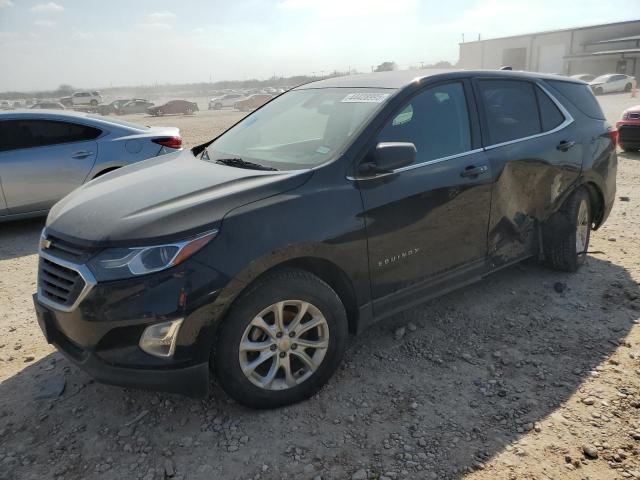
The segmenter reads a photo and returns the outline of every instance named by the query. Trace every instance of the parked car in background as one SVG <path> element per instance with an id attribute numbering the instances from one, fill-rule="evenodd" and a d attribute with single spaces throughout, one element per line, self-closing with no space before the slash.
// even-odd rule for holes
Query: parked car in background
<path id="1" fill-rule="evenodd" d="M 226 94 L 219 97 L 212 98 L 209 102 L 208 109 L 211 110 L 218 110 L 227 107 L 232 107 L 238 101 L 245 98 L 245 95 L 241 94 L 233 93 L 229 93 L 231 94 Z"/>
<path id="2" fill-rule="evenodd" d="M 621 120 L 616 123 L 616 127 L 618 131 L 619 139 L 619 144 L 622 149 L 626 151 L 636 151 L 640 150 L 640 105 L 637 105 L 624 111 Z"/>
<path id="3" fill-rule="evenodd" d="M 622 92 L 630 92 L 636 84 L 636 79 L 631 76 L 623 74 L 607 74 L 594 78 L 589 84 L 596 95 L 607 93 Z"/>
<path id="4" fill-rule="evenodd" d="M 117 114 L 120 107 L 133 99 L 119 99 L 111 102 L 107 104 L 98 105 L 97 109 L 97 113 L 102 115 L 106 115 Z"/>
<path id="5" fill-rule="evenodd" d="M 154 103 L 144 99 L 134 99 L 124 104 L 118 109 L 117 114 L 122 115 L 127 114 L 146 113 L 149 108 L 154 106 Z"/>
<path id="6" fill-rule="evenodd" d="M 33 112 L 23 111 L 0 113 L 0 179 L 4 196 L 0 203 L 0 220 L 8 220 L 30 216 L 43 215 L 58 201 L 83 183 L 120 167 L 181 149 L 181 139 L 178 128 L 166 127 L 148 127 L 76 112 Z"/>
<path id="7" fill-rule="evenodd" d="M 97 108 L 97 113 L 104 115 L 109 115 L 113 114 L 120 115 L 126 113 L 143 113 L 147 110 L 143 110 L 140 112 L 123 112 L 122 109 L 123 107 L 131 102 L 146 102 L 146 107 L 154 105 L 146 99 L 132 98 L 128 98 L 126 99 L 119 99 L 115 100 L 108 104 L 99 105 Z"/>
<path id="8" fill-rule="evenodd" d="M 616 155 L 615 137 L 588 85 L 567 78 L 509 71 L 458 71 L 431 73 L 423 70 L 387 72 L 327 79 L 303 85 L 274 99 L 210 142 L 157 162 L 145 162 L 83 186 L 52 208 L 42 235 L 35 311 L 46 339 L 75 363 L 102 382 L 206 396 L 212 372 L 229 395 L 242 404 L 259 408 L 279 407 L 314 395 L 339 367 L 350 332 L 358 333 L 373 323 L 531 257 L 545 260 L 553 269 L 573 273 L 585 262 L 591 231 L 604 223 L 615 199 Z M 62 272 L 70 281 L 61 292 L 51 280 Z"/>
<path id="9" fill-rule="evenodd" d="M 99 91 L 81 91 L 73 93 L 70 97 L 64 97 L 60 99 L 60 103 L 66 106 L 96 106 L 102 102 L 102 98 Z"/>
<path id="10" fill-rule="evenodd" d="M 7 101 L 0 101 L 0 109 L 9 109 L 10 107 L 10 103 Z"/>
<path id="11" fill-rule="evenodd" d="M 28 108 L 32 109 L 46 109 L 61 110 L 65 110 L 65 106 L 62 104 L 58 102 L 47 101 L 44 101 L 33 104 Z"/>
<path id="12" fill-rule="evenodd" d="M 14 101 L 13 104 L 13 108 L 22 108 L 23 105 L 22 104 L 20 101 Z"/>
<path id="13" fill-rule="evenodd" d="M 596 76 L 591 74 L 575 74 L 570 76 L 570 78 L 583 81 L 588 83 L 592 81 L 596 78 Z"/>
<path id="14" fill-rule="evenodd" d="M 244 99 L 240 100 L 234 103 L 234 108 L 240 111 L 248 111 L 256 109 L 260 107 L 266 103 L 274 98 L 274 96 L 270 94 L 254 94 Z"/>
<path id="15" fill-rule="evenodd" d="M 159 116 L 170 114 L 192 114 L 199 110 L 197 103 L 184 100 L 172 100 L 162 105 L 148 107 L 146 110 L 150 115 Z"/>

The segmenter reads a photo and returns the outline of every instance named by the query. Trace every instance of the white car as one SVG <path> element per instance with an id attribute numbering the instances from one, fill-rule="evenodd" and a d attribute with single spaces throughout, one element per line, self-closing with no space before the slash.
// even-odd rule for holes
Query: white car
<path id="1" fill-rule="evenodd" d="M 235 103 L 247 97 L 242 94 L 228 94 L 218 97 L 213 98 L 209 101 L 208 110 L 217 110 L 221 109 L 225 107 L 234 107 Z"/>
<path id="2" fill-rule="evenodd" d="M 4 195 L 0 194 L 0 222 L 21 218 L 44 215 L 54 204 L 73 190 L 88 181 L 111 171 L 134 163 L 181 150 L 182 140 L 178 129 L 173 127 L 147 127 L 106 117 L 55 110 L 17 110 L 0 113 L 0 176 Z"/>
<path id="3" fill-rule="evenodd" d="M 623 74 L 606 74 L 595 78 L 594 80 L 589 83 L 594 93 L 598 95 L 605 93 L 620 92 L 630 92 L 636 85 L 636 79 L 631 76 Z"/>
<path id="4" fill-rule="evenodd" d="M 102 98 L 99 91 L 80 91 L 79 92 L 75 92 L 69 97 L 63 97 L 60 101 L 63 105 L 68 106 L 80 106 L 85 105 L 96 106 L 102 102 Z"/>

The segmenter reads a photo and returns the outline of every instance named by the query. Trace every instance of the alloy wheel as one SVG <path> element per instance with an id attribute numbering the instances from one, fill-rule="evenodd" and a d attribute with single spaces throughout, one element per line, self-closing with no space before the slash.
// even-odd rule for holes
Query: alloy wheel
<path id="1" fill-rule="evenodd" d="M 321 365 L 328 349 L 330 334 L 326 318 L 318 308 L 309 302 L 298 300 L 284 300 L 271 305 L 263 310 L 254 317 L 244 331 L 239 347 L 239 359 L 242 372 L 254 385 L 267 390 L 284 390 L 296 387 L 311 377 Z"/>
<path id="2" fill-rule="evenodd" d="M 577 255 L 585 255 L 587 246 L 589 231 L 589 211 L 587 202 L 584 198 L 580 203 L 577 216 L 576 235 L 576 251 Z"/>

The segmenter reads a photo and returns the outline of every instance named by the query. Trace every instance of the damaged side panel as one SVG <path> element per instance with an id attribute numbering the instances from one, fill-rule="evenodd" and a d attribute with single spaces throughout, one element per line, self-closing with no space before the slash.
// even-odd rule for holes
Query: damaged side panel
<path id="1" fill-rule="evenodd" d="M 583 152 L 583 144 L 581 139 L 575 138 L 576 133 L 570 126 L 564 130 L 532 139 L 493 148 L 487 150 L 495 177 L 488 234 L 489 267 L 498 267 L 536 253 L 538 245 L 538 227 L 550 218 L 561 204 L 580 174 Z M 566 151 L 558 150 L 557 146 L 564 141 L 576 141 L 573 147 Z"/>

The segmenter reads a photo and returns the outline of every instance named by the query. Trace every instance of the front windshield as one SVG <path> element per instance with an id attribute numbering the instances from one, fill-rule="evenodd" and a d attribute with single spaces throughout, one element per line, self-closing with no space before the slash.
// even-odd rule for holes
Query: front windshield
<path id="1" fill-rule="evenodd" d="M 210 160 L 236 158 L 281 170 L 311 168 L 319 165 L 334 157 L 350 141 L 360 128 L 394 92 L 390 89 L 352 88 L 296 89 L 278 97 L 236 125 L 212 143 L 206 151 Z"/>
<path id="2" fill-rule="evenodd" d="M 605 82 L 612 76 L 610 75 L 601 75 L 603 76 L 599 76 L 594 79 L 593 82 Z"/>

